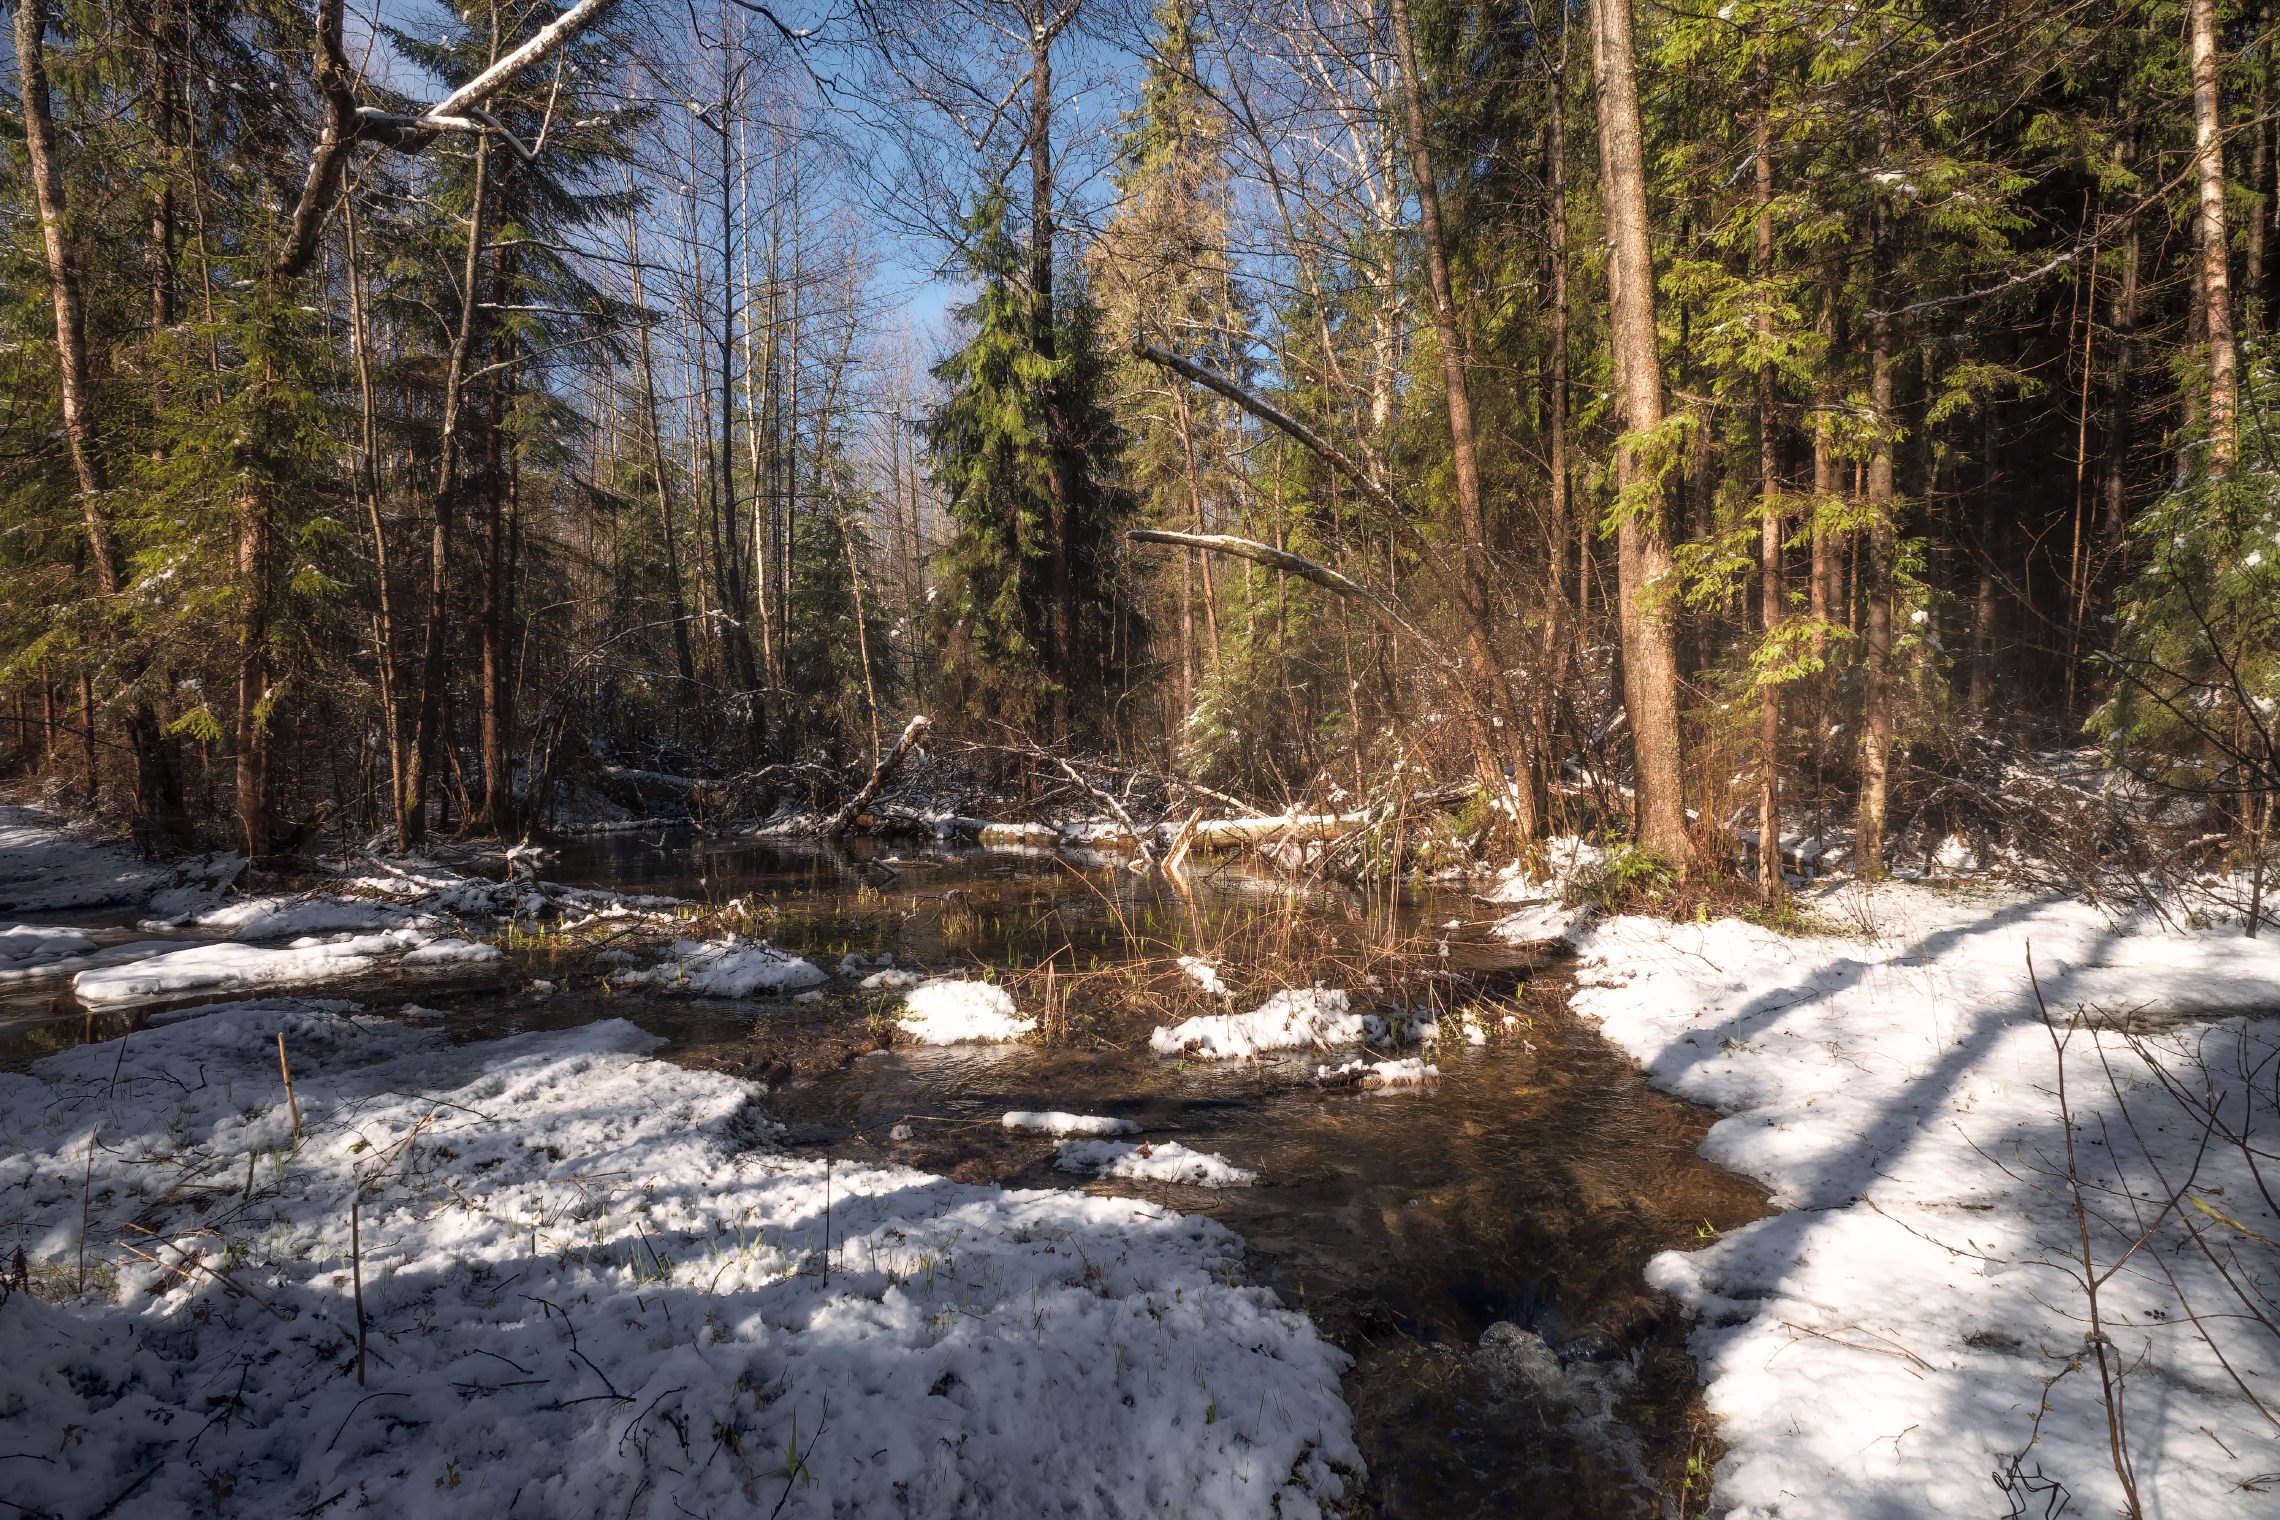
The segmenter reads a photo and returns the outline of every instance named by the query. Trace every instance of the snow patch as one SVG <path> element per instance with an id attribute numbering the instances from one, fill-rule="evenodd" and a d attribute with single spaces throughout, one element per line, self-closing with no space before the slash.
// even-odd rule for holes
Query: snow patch
<path id="1" fill-rule="evenodd" d="M 73 991 L 83 1003 L 102 1005 L 197 994 L 295 987 L 356 976 L 376 969 L 386 957 L 420 944 L 428 937 L 410 929 L 331 940 L 302 939 L 282 948 L 265 948 L 235 943 L 193 945 L 119 965 L 81 971 L 73 978 Z"/>
<path id="2" fill-rule="evenodd" d="M 1009 1131 L 1023 1131 L 1058 1136 L 1105 1137 L 1140 1134 L 1143 1127 L 1133 1121 L 1120 1118 L 1078 1115 L 1060 1111 L 1010 1111 L 1003 1116 L 1002 1126 Z"/>
<path id="3" fill-rule="evenodd" d="M 669 947 L 656 967 L 617 978 L 621 983 L 665 986 L 709 997 L 738 998 L 806 990 L 827 981 L 827 975 L 812 963 L 763 943 L 749 943 L 733 933 L 721 941 L 677 941 Z"/>
<path id="4" fill-rule="evenodd" d="M 1192 1054 L 1211 1059 L 1244 1059 L 1265 1051 L 1357 1043 L 1369 1032 L 1370 1020 L 1351 1011 L 1349 995 L 1343 990 L 1317 987 L 1279 991 L 1251 1013 L 1195 1016 L 1169 1027 L 1159 1026 L 1150 1035 L 1150 1049 L 1161 1055 Z"/>
<path id="5" fill-rule="evenodd" d="M 1034 1032 L 1035 1022 L 1021 1017 L 1012 996 L 1001 987 L 986 982 L 937 977 L 909 991 L 898 1026 L 921 1044 L 942 1045 L 981 1042 L 1010 1042 Z"/>
<path id="6" fill-rule="evenodd" d="M 1094 1176 L 1164 1184 L 1183 1184 L 1211 1188 L 1247 1187 L 1258 1179 L 1255 1171 L 1233 1165 L 1222 1155 L 1194 1151 L 1175 1142 L 1131 1144 L 1110 1140 L 1074 1139 L 1061 1141 L 1055 1165 L 1060 1170 Z"/>

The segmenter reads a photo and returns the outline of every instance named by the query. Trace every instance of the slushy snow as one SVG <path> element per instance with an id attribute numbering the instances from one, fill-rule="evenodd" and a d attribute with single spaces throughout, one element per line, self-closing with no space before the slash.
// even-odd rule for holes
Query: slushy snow
<path id="1" fill-rule="evenodd" d="M 1002 1125 L 1006 1130 L 1039 1133 L 1059 1137 L 1109 1137 L 1140 1134 L 1143 1127 L 1134 1121 L 1120 1118 L 1079 1115 L 1057 1111 L 1010 1111 L 1003 1116 Z"/>
<path id="2" fill-rule="evenodd" d="M 648 1059 L 654 1039 L 619 1021 L 454 1047 L 440 1031 L 355 1015 L 348 1005 L 281 1000 L 227 1005 L 0 1076 L 0 1239 L 22 1244 L 39 1290 L 0 1305 L 0 1410 L 11 1439 L 9 1501 L 37 1513 L 207 1514 L 223 1488 L 246 1513 L 296 1515 L 343 1504 L 391 1514 L 877 1517 L 924 1515 L 1317 1516 L 1345 1501 L 1359 1458 L 1337 1382 L 1348 1360 L 1264 1288 L 1240 1285 L 1241 1242 L 1220 1224 L 1130 1199 L 966 1186 L 903 1168 L 782 1154 L 745 1083 Z M 290 1049 L 304 1133 L 297 1146 L 277 1080 L 277 1035 Z M 89 1221 L 86 1293 L 75 1291 L 82 1212 Z M 354 1288 L 359 1276 L 367 1325 L 361 1386 Z"/>
<path id="3" fill-rule="evenodd" d="M 909 991 L 897 1025 L 918 1043 L 938 1045 L 1015 1041 L 1034 1031 L 1034 1021 L 1022 1018 L 1011 995 L 1002 988 L 988 982 L 937 977 Z"/>
<path id="4" fill-rule="evenodd" d="M 198 944 L 122 964 L 81 971 L 73 978 L 72 988 L 82 1002 L 101 1005 L 203 994 L 295 987 L 343 979 L 375 970 L 387 959 L 424 942 L 428 937 L 414 930 L 394 930 L 383 933 L 326 940 L 305 939 L 277 949 L 234 943 Z"/>
<path id="5" fill-rule="evenodd" d="M 1369 1033 L 1370 1020 L 1351 1011 L 1348 994 L 1342 990 L 1317 987 L 1279 991 L 1250 1013 L 1195 1016 L 1169 1027 L 1158 1026 L 1150 1036 L 1150 1049 L 1161 1055 L 1192 1054 L 1212 1059 L 1245 1059 L 1260 1052 L 1357 1043 Z"/>
<path id="6" fill-rule="evenodd" d="M 1211 1188 L 1245 1187 L 1256 1182 L 1257 1172 L 1234 1165 L 1220 1154 L 1198 1152 L 1174 1142 L 1132 1144 L 1112 1140 L 1070 1139 L 1059 1142 L 1056 1168 L 1074 1173 L 1152 1183 L 1183 1184 Z"/>
<path id="7" fill-rule="evenodd" d="M 826 973 L 806 960 L 762 943 L 750 943 L 733 933 L 720 941 L 677 941 L 670 946 L 654 969 L 621 975 L 620 982 L 664 986 L 709 997 L 736 998 L 795 992 L 818 986 L 828 979 Z"/>
<path id="8" fill-rule="evenodd" d="M 2111 1360 L 2127 1371 L 2123 1410 L 2147 1516 L 2270 1516 L 2280 1441 L 2240 1388 L 2280 1388 L 2280 1341 L 2247 1321 L 2214 1263 L 2270 1294 L 2280 1215 L 2233 1148 L 2209 1148 L 2155 1074 L 2212 1096 L 2230 1122 L 2272 1129 L 2280 1033 L 2269 1019 L 2183 1026 L 2188 1017 L 2280 1010 L 2280 943 L 2172 931 L 2063 899 L 1949 894 L 1895 885 L 1820 896 L 1817 907 L 1869 927 L 1874 935 L 1789 938 L 1732 920 L 1692 925 L 1623 917 L 1583 931 L 1576 1007 L 1643 1063 L 1655 1083 L 1726 1112 L 1702 1146 L 1708 1158 L 1763 1181 L 1785 1212 L 1651 1264 L 1648 1277 L 1700 1315 L 1691 1342 L 1730 1453 L 1717 1468 L 1714 1509 L 1739 1517 L 2042 1513 L 2060 1483 L 2078 1515 L 2120 1512 L 2083 1292 L 2057 1100 L 2059 1062 L 2028 985 L 2029 947 L 2054 1018 L 2091 1017 L 2068 1046 L 2066 1075 L 2099 1272 L 2115 1269 L 2100 1298 Z M 2181 1307 L 2179 1285 L 2232 1364 L 2229 1372 Z M 2159 1202 L 2182 1186 L 2187 1205 L 2162 1217 Z"/>

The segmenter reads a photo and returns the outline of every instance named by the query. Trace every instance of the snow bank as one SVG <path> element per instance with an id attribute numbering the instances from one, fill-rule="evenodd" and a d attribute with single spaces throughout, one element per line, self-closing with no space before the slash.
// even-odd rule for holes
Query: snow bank
<path id="1" fill-rule="evenodd" d="M 1730 1453 L 1716 1473 L 1718 1508 L 1742 1516 L 1910 1515 L 2043 1512 L 2056 1480 L 2082 1515 L 2119 1511 L 2082 1290 L 2063 1268 L 2081 1252 L 2063 1173 L 2066 1137 L 2056 1106 L 2058 1062 L 2027 983 L 2030 945 L 2047 1002 L 2062 1019 L 2087 1006 L 2099 1026 L 2143 1030 L 2190 1016 L 2280 1010 L 2280 944 L 2174 933 L 2065 900 L 1983 895 L 1970 899 L 1899 885 L 1820 895 L 1820 911 L 1859 922 L 1873 937 L 1786 938 L 1731 920 L 1695 926 L 1624 917 L 1582 932 L 1577 1007 L 1641 1061 L 1658 1084 L 1727 1111 L 1702 1146 L 1707 1157 L 1764 1181 L 1788 1212 L 1728 1234 L 1703 1251 L 1657 1257 L 1648 1275 L 1701 1315 L 1692 1342 Z M 2106 1335 L 2129 1375 L 2125 1406 L 2147 1515 L 2265 1516 L 2272 1501 L 2247 1482 L 2280 1469 L 2273 1434 L 2180 1310 L 2170 1274 L 2224 1338 L 2235 1372 L 2252 1387 L 2280 1387 L 2280 1340 L 2239 1334 L 2239 1306 L 2173 1214 L 2102 1292 Z M 2198 1152 L 2199 1135 L 2150 1076 L 2159 1068 L 2197 1094 L 2209 1078 L 2237 1123 L 2248 1099 L 2240 1072 L 2280 1058 L 2280 1031 L 2268 1020 L 2181 1031 L 2142 1059 L 2097 1027 L 2079 1031 L 2066 1063 L 2077 1150 L 2091 1186 L 2097 1267 L 2113 1268 L 2171 1187 L 2190 1179 L 2197 1204 L 2180 1211 L 2222 1260 L 2280 1237 L 2280 1220 L 2235 1153 Z M 2102 1044 L 2128 1096 L 2124 1115 L 2092 1043 Z M 2234 1269 L 2270 1279 L 2271 1251 Z M 2184 1055 L 2197 1046 L 2212 1062 L 2207 1076 Z"/>
<path id="2" fill-rule="evenodd" d="M 1258 1008 L 1246 1014 L 1195 1016 L 1170 1027 L 1158 1026 L 1150 1036 L 1150 1049 L 1162 1055 L 1192 1054 L 1212 1059 L 1241 1059 L 1266 1051 L 1359 1042 L 1370 1030 L 1370 1020 L 1351 1011 L 1348 994 L 1342 990 L 1317 987 L 1279 991 Z"/>
<path id="3" fill-rule="evenodd" d="M 733 933 L 721 941 L 677 941 L 667 949 L 657 967 L 620 976 L 620 983 L 661 985 L 710 997 L 736 998 L 793 992 L 815 987 L 827 980 L 826 973 L 806 960 L 762 943 L 749 943 Z"/>
<path id="4" fill-rule="evenodd" d="M 96 950 L 97 944 L 84 930 L 61 927 L 49 927 L 18 924 L 0 931 L 0 974 L 22 972 L 58 961 L 86 955 Z"/>
<path id="5" fill-rule="evenodd" d="M 1183 1184 L 1212 1188 L 1246 1187 L 1257 1181 L 1257 1172 L 1233 1165 L 1222 1155 L 1194 1151 L 1177 1143 L 1131 1144 L 1111 1140 L 1071 1139 L 1060 1142 L 1055 1166 L 1062 1171 L 1160 1184 Z"/>
<path id="6" fill-rule="evenodd" d="M 904 1011 L 898 1020 L 899 1027 L 920 1043 L 939 1045 L 1017 1040 L 1035 1030 L 1034 1021 L 1020 1017 L 1014 999 L 1003 988 L 986 982 L 937 977 L 908 992 Z"/>
<path id="7" fill-rule="evenodd" d="M 281 1001 L 226 1006 L 0 1077 L 0 1239 L 22 1241 L 41 1294 L 17 1294 L 0 1313 L 0 1402 L 13 1442 L 43 1458 L 9 1463 L 10 1501 L 38 1512 L 87 1514 L 137 1484 L 125 1514 L 206 1514 L 221 1482 L 248 1514 L 318 1513 L 342 1496 L 382 1514 L 913 1516 L 917 1515 L 1320 1516 L 1360 1463 L 1337 1384 L 1347 1359 L 1265 1289 L 1239 1285 L 1241 1242 L 1221 1225 L 1129 1199 L 965 1186 L 899 1167 L 827 1162 L 752 1148 L 767 1132 L 743 1083 L 646 1059 L 652 1040 L 621 1021 L 453 1048 L 441 1031 L 351 1016 L 342 1005 Z M 305 1136 L 297 1150 L 275 1077 L 278 1033 L 290 1047 Z M 84 1172 L 96 1127 L 86 1296 L 73 1295 Z M 360 1387 L 352 1265 L 369 1322 Z M 362 1189 L 359 1257 L 350 1259 L 350 1199 Z"/>
<path id="8" fill-rule="evenodd" d="M 73 990 L 82 1002 L 99 1005 L 199 994 L 301 986 L 359 975 L 377 968 L 386 957 L 421 944 L 428 937 L 412 930 L 395 931 L 331 940 L 304 939 L 276 949 L 233 943 L 192 945 L 123 964 L 80 971 L 73 979 Z"/>
<path id="9" fill-rule="evenodd" d="M 435 924 L 437 916 L 396 902 L 326 893 L 267 894 L 233 900 L 214 907 L 150 921 L 156 927 L 196 929 L 243 940 L 266 940 L 334 933 L 364 933 Z"/>
<path id="10" fill-rule="evenodd" d="M 40 808 L 0 805 L 0 911 L 47 912 L 141 902 L 168 880 L 168 871 L 143 861 L 127 845 L 102 843 Z"/>
<path id="11" fill-rule="evenodd" d="M 1548 903 L 1526 906 L 1496 921 L 1488 931 L 1493 938 L 1514 945 L 1553 945 L 1572 936 L 1581 918 L 1576 909 Z"/>
<path id="12" fill-rule="evenodd" d="M 1061 1111 L 1011 1111 L 1003 1115 L 1002 1126 L 1008 1130 L 1040 1133 L 1060 1137 L 1076 1136 L 1099 1137 L 1134 1135 L 1142 1132 L 1142 1126 L 1133 1121 L 1119 1118 L 1077 1115 Z"/>

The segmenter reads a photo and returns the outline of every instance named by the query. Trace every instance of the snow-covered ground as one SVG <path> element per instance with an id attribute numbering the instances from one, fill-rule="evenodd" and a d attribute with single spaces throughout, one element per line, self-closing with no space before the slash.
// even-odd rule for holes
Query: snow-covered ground
<path id="1" fill-rule="evenodd" d="M 1812 906 L 1847 932 L 1790 938 L 1732 920 L 1692 925 L 1626 917 L 1574 932 L 1582 958 L 1576 1003 L 1663 1086 L 1727 1112 L 1703 1145 L 1706 1156 L 1767 1183 L 1783 1213 L 1652 1265 L 1649 1275 L 1700 1315 L 1692 1343 L 1730 1451 L 1716 1473 L 1717 1510 L 1752 1517 L 2113 1514 L 2122 1511 L 2081 1273 L 2082 1246 L 2059 1107 L 2060 1062 L 2028 984 L 2029 950 L 2054 1019 L 2088 1018 L 2066 1049 L 2065 1080 L 2109 1366 L 2122 1372 L 2127 1451 L 2146 1516 L 2271 1516 L 2280 1502 L 2280 1432 L 2243 1389 L 2280 1414 L 2280 1338 L 2250 1318 L 2219 1266 L 2271 1312 L 2280 1281 L 2280 1223 L 2270 1137 L 2280 1118 L 2280 942 L 2176 932 L 2065 900 L 1896 886 L 1818 893 Z M 2255 1104 L 2266 1173 L 2261 1188 L 2237 1146 L 2210 1145 L 2160 1079 L 2164 1074 L 2238 1125 Z"/>
<path id="2" fill-rule="evenodd" d="M 48 912 L 139 903 L 170 879 L 169 869 L 140 860 L 129 846 L 99 842 L 82 830 L 67 827 L 43 809 L 0 804 L 0 912 Z"/>
<path id="3" fill-rule="evenodd" d="M 1264 1289 L 1239 1285 L 1240 1243 L 1220 1225 L 1133 1200 L 967 1186 L 893 1166 L 825 1162 L 780 1152 L 745 1083 L 650 1060 L 651 1039 L 621 1021 L 454 1048 L 440 1032 L 358 1015 L 348 1004 L 280 1000 L 222 1005 L 0 1076 L 0 1244 L 22 1247 L 39 1290 L 0 1301 L 0 1417 L 10 1434 L 8 1502 L 44 1514 L 206 1515 L 221 1496 L 248 1513 L 577 1514 L 1307 1516 L 1346 1493 L 1359 1460 L 1337 1384 L 1346 1359 Z M 277 1076 L 280 1033 L 291 1058 L 301 1137 Z"/>

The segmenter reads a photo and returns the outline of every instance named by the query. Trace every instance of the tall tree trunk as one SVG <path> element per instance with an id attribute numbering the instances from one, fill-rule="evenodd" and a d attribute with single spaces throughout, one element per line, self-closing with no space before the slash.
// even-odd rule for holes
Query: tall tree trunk
<path id="1" fill-rule="evenodd" d="M 742 704 L 749 753 L 756 759 L 764 753 L 768 731 L 767 709 L 760 685 L 751 625 L 753 610 L 742 568 L 740 519 L 737 506 L 734 467 L 735 403 L 735 359 L 738 325 L 738 284 L 734 245 L 737 175 L 734 157 L 735 133 L 728 115 L 731 95 L 724 56 L 719 132 L 722 146 L 720 203 L 721 235 L 720 283 L 723 318 L 718 354 L 719 406 L 717 452 L 719 478 L 715 532 L 722 578 L 721 598 L 729 614 L 723 635 Z"/>
<path id="2" fill-rule="evenodd" d="M 51 293 L 57 342 L 60 404 L 67 447 L 74 468 L 97 590 L 108 606 L 116 606 L 126 582 L 104 499 L 110 484 L 97 446 L 95 413 L 77 268 L 66 238 L 66 198 L 55 134 L 44 48 L 47 13 L 45 0 L 17 0 L 14 27 L 25 140 Z M 129 702 L 125 723 L 136 766 L 135 827 L 143 847 L 188 845 L 192 832 L 159 720 L 150 703 L 138 697 Z"/>
<path id="3" fill-rule="evenodd" d="M 237 813 L 244 850 L 251 861 L 266 858 L 274 850 L 274 831 L 270 806 L 270 673 L 268 651 L 272 605 L 270 578 L 271 496 L 266 484 L 256 481 L 245 483 L 237 493 L 235 565 L 243 604 L 240 620 L 234 740 L 234 776 Z"/>
<path id="4" fill-rule="evenodd" d="M 462 307 L 447 360 L 439 445 L 441 456 L 430 506 L 430 539 L 420 686 L 401 804 L 407 847 L 422 848 L 427 838 L 426 791 L 444 724 L 448 676 L 446 643 L 451 564 L 451 532 L 462 472 L 459 432 L 464 405 L 465 376 L 480 304 L 480 272 L 488 211 L 490 134 L 476 136 L 472 197 L 461 279 Z"/>
<path id="5" fill-rule="evenodd" d="M 1031 167 L 1031 325 L 1034 350 L 1050 366 L 1057 358 L 1056 317 L 1054 307 L 1054 175 L 1051 135 L 1053 105 L 1050 49 L 1062 23 L 1046 21 L 1042 10 L 1032 24 L 1031 105 L 1027 148 Z M 1051 728 L 1055 739 L 1066 739 L 1070 730 L 1069 685 L 1076 668 L 1070 643 L 1075 619 L 1068 539 L 1073 498 L 1059 383 L 1051 379 L 1043 386 L 1042 407 L 1047 435 L 1049 505 L 1047 521 L 1049 677 L 1051 688 Z"/>
<path id="6" fill-rule="evenodd" d="M 1620 421 L 1628 438 L 1619 448 L 1616 479 L 1624 500 L 1618 532 L 1618 612 L 1636 775 L 1636 828 L 1639 842 L 1684 868 L 1693 856 L 1683 800 L 1676 650 L 1664 581 L 1672 565 L 1660 485 L 1643 456 L 1639 440 L 1661 429 L 1663 415 L 1642 135 L 1634 64 L 1630 0 L 1592 0 L 1593 58 L 1597 87 L 1602 187 L 1608 226 L 1611 348 Z"/>
<path id="7" fill-rule="evenodd" d="M 2250 71 L 2251 131 L 2249 178 L 2250 193 L 2244 269 L 2244 317 L 2252 332 L 2261 330 L 2265 321 L 2268 239 L 2274 209 L 2271 196 L 2273 127 L 2268 117 L 2270 102 L 2270 29 L 2273 15 L 2270 0 L 2259 0 L 2254 19 L 2254 42 L 2246 63 Z"/>
<path id="8" fill-rule="evenodd" d="M 1548 75 L 1546 166 L 1549 322 L 1548 383 L 1546 387 L 1549 567 L 1540 670 L 1535 686 L 1534 741 L 1548 781 L 1560 752 L 1555 743 L 1558 698 L 1564 687 L 1580 609 L 1588 595 L 1585 568 L 1590 532 L 1578 532 L 1570 491 L 1568 448 L 1570 381 L 1568 288 L 1569 278 L 1565 113 L 1566 33 L 1563 24 L 1560 67 Z"/>
<path id="9" fill-rule="evenodd" d="M 1762 629 L 1769 651 L 1777 636 L 1783 613 L 1782 518 L 1777 470 L 1777 375 L 1772 359 L 1762 358 L 1757 377 L 1760 513 L 1760 610 Z M 1759 888 L 1761 899 L 1772 901 L 1782 890 L 1779 807 L 1781 688 L 1762 667 L 1759 730 Z M 1772 288 L 1774 252 L 1770 118 L 1772 106 L 1770 63 L 1762 35 L 1758 43 L 1757 77 L 1761 98 L 1755 133 L 1756 275 L 1761 287 L 1755 325 L 1762 353 L 1770 356 L 1773 340 Z"/>
<path id="10" fill-rule="evenodd" d="M 1462 344 L 1456 318 L 1438 187 L 1430 148 L 1421 81 L 1408 0 L 1391 0 L 1390 13 L 1406 120 L 1411 170 L 1418 197 L 1421 241 L 1434 308 L 1434 325 L 1451 439 L 1451 455 L 1462 539 L 1460 562 L 1479 589 L 1486 590 L 1480 562 L 1486 542 L 1474 424 Z"/>
<path id="11" fill-rule="evenodd" d="M 674 522 L 649 322 L 636 319 L 636 334 L 645 423 L 663 558 L 677 676 L 681 682 L 676 704 L 694 696 L 695 670 L 689 631 L 689 617 Z M 638 217 L 627 217 L 628 254 L 631 270 L 633 306 L 644 306 L 643 264 L 638 239 Z"/>
<path id="12" fill-rule="evenodd" d="M 2198 188 L 2200 301 L 2208 346 L 2208 398 L 2209 472 L 2214 475 L 2228 475 L 2237 453 L 2237 361 L 2229 280 L 2229 258 L 2215 0 L 2190 0 L 2189 19 Z"/>
<path id="13" fill-rule="evenodd" d="M 2127 468 L 2133 423 L 2131 400 L 2136 331 L 2139 316 L 2141 227 L 2139 217 L 2130 217 L 2122 245 L 2122 263 L 2113 304 L 2115 351 L 2108 408 L 2103 479 L 2103 534 L 2109 556 L 2123 543 L 2127 514 Z"/>
<path id="14" fill-rule="evenodd" d="M 373 544 L 375 594 L 374 629 L 375 663 L 390 770 L 391 819 L 399 850 L 405 847 L 404 791 L 405 745 L 399 690 L 400 667 L 389 548 L 380 504 L 377 407 L 371 368 L 369 322 L 364 295 L 362 253 L 354 197 L 343 207 L 347 244 L 347 282 L 351 308 L 350 334 L 357 372 L 360 415 L 360 447 L 354 475 L 357 493 L 362 499 Z"/>
<path id="15" fill-rule="evenodd" d="M 1862 881 L 1880 880 L 1884 874 L 1884 826 L 1888 800 L 1890 755 L 1894 732 L 1892 655 L 1894 628 L 1894 430 L 1892 321 L 1889 313 L 1890 203 L 1880 197 L 1872 213 L 1873 276 L 1869 320 L 1870 403 L 1877 436 L 1867 475 L 1868 582 L 1864 615 L 1864 671 L 1860 785 L 1856 821 L 1855 874 Z"/>
<path id="16" fill-rule="evenodd" d="M 1992 710 L 1996 685 L 1995 658 L 1998 612 L 1996 576 L 2001 520 L 1998 503 L 1999 477 L 1999 405 L 1992 396 L 1986 403 L 1983 419 L 1983 478 L 1977 506 L 1977 567 L 1968 702 L 1971 712 L 1983 718 Z"/>
<path id="17" fill-rule="evenodd" d="M 507 559 L 505 504 L 508 447 L 505 388 L 496 374 L 489 379 L 485 436 L 481 603 L 478 617 L 481 647 L 479 735 L 483 776 L 482 828 L 494 833 L 514 828 L 509 731 L 505 715 L 508 626 L 506 613 Z M 506 300 L 503 272 L 495 283 L 494 300 Z"/>

